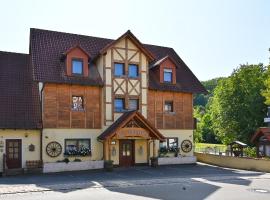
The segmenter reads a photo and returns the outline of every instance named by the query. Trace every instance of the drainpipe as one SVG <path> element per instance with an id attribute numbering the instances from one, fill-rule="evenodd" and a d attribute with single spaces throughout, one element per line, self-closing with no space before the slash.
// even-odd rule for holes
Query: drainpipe
<path id="1" fill-rule="evenodd" d="M 43 92 L 45 83 L 43 83 L 42 86 L 42 88 L 40 92 L 40 104 L 41 118 L 41 122 L 40 137 L 40 159 L 43 164 L 43 105 L 42 107 L 43 99 Z"/>

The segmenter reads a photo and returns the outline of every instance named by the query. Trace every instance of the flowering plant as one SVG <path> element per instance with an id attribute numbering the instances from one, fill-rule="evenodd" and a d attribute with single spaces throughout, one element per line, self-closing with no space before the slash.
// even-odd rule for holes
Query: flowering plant
<path id="1" fill-rule="evenodd" d="M 79 150 L 75 149 L 76 148 L 72 149 L 66 150 L 64 154 L 67 155 L 71 156 L 75 155 L 73 156 L 77 155 L 75 156 L 79 155 L 82 156 L 86 156 L 90 155 L 91 157 L 91 150 L 89 148 L 85 147 L 81 147 Z"/>

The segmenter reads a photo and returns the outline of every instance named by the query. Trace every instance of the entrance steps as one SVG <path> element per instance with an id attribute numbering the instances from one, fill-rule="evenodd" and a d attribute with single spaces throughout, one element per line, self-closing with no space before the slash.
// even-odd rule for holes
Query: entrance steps
<path id="1" fill-rule="evenodd" d="M 5 169 L 5 174 L 3 175 L 8 176 L 19 175 L 24 173 L 24 169 L 22 168 L 17 168 L 15 169 Z"/>

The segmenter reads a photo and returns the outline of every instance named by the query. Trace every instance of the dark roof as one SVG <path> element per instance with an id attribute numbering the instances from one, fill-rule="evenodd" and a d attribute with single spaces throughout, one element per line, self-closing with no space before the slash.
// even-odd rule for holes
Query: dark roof
<path id="1" fill-rule="evenodd" d="M 156 138 L 162 141 L 166 138 L 153 126 L 152 126 L 150 122 L 139 112 L 135 110 L 131 111 L 128 111 L 123 114 L 111 125 L 99 136 L 98 135 L 98 139 L 103 140 L 113 135 L 117 130 L 121 128 L 128 123 L 131 119 L 135 117 L 139 119 L 141 123 L 148 125 L 144 128 L 146 128 L 155 135 Z"/>
<path id="2" fill-rule="evenodd" d="M 30 38 L 30 53 L 32 57 L 32 61 L 34 73 L 34 80 L 44 82 L 69 83 L 76 84 L 95 85 L 102 86 L 102 81 L 96 67 L 93 65 L 90 66 L 89 77 L 85 78 L 81 77 L 69 77 L 65 75 L 65 66 L 63 60 L 60 59 L 65 52 L 72 47 L 78 45 L 90 54 L 94 58 L 98 57 L 101 50 L 116 40 L 67 33 L 52 31 L 37 29 L 31 29 Z M 144 48 L 152 54 L 155 58 L 152 64 L 166 56 L 170 56 L 177 64 L 177 85 L 160 84 L 153 72 L 149 69 L 149 88 L 157 90 L 166 90 L 179 92 L 198 93 L 206 93 L 205 89 L 200 82 L 187 66 L 172 48 L 143 44 Z"/>
<path id="3" fill-rule="evenodd" d="M 0 51 L 0 114 L 0 128 L 23 129 L 32 129 L 41 128 L 41 117 L 39 99 L 38 85 L 32 81 L 32 72 L 31 68 L 29 64 L 30 57 L 26 54 L 13 53 Z"/>
<path id="4" fill-rule="evenodd" d="M 268 127 L 262 127 L 258 128 L 251 139 L 252 144 L 253 143 L 256 143 L 259 139 L 261 136 L 265 136 L 265 137 L 269 142 L 270 140 L 270 128 Z"/>

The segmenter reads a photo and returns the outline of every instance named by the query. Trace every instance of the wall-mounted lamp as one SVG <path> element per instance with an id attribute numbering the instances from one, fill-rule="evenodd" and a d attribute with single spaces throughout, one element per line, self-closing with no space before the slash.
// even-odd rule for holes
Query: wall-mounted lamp
<path id="1" fill-rule="evenodd" d="M 142 155 L 143 153 L 143 147 L 141 145 L 138 150 L 139 155 Z"/>
<path id="2" fill-rule="evenodd" d="M 112 153 L 111 151 L 112 156 L 115 156 L 116 154 L 116 148 L 114 147 L 112 147 Z"/>

